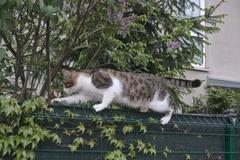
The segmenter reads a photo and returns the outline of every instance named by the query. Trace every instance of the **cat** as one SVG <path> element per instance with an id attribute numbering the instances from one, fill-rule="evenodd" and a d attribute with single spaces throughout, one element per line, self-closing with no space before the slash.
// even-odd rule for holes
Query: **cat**
<path id="1" fill-rule="evenodd" d="M 96 112 L 101 111 L 109 106 L 112 102 L 125 105 L 134 108 L 138 109 L 142 112 L 147 112 L 149 109 L 153 111 L 160 112 L 165 114 L 160 121 L 163 125 L 167 124 L 171 118 L 174 110 L 174 103 L 169 93 L 168 88 L 170 86 L 176 85 L 180 87 L 198 87 L 202 84 L 200 80 L 196 80 L 190 81 L 191 80 L 173 79 L 168 79 L 144 73 L 139 73 L 123 72 L 110 69 L 103 69 L 81 70 L 80 71 L 70 70 L 63 69 L 64 83 L 64 92 L 69 96 L 61 98 L 56 98 L 52 100 L 52 104 L 57 103 L 73 104 L 84 103 L 90 101 L 98 101 L 102 102 L 93 106 Z"/>

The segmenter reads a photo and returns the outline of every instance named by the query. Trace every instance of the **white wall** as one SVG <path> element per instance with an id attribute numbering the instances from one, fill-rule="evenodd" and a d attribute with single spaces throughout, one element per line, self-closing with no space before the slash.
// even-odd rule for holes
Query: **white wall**
<path id="1" fill-rule="evenodd" d="M 211 45 L 206 46 L 206 66 L 205 71 L 191 70 L 186 71 L 186 77 L 189 79 L 193 79 L 197 78 L 205 81 L 201 87 L 197 89 L 193 89 L 193 94 L 184 97 L 184 101 L 190 104 L 192 103 L 192 96 L 199 97 L 205 93 L 205 88 L 207 85 L 207 79 L 210 78 L 235 82 L 240 82 L 240 8 L 239 10 L 240 4 L 240 0 L 229 0 L 224 3 L 216 10 L 216 14 L 228 14 L 224 19 L 224 24 L 220 24 L 219 26 L 221 30 L 213 35 L 208 35 Z M 207 6 L 209 5 L 218 3 L 221 0 L 206 0 L 205 3 Z"/>

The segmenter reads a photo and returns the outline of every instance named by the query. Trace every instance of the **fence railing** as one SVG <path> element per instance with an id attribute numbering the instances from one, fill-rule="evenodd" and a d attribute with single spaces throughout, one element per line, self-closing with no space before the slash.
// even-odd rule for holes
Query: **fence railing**
<path id="1" fill-rule="evenodd" d="M 148 112 L 150 113 L 141 113 L 131 109 L 107 109 L 97 114 L 91 107 L 73 107 L 55 106 L 52 114 L 35 114 L 35 116 L 45 119 L 46 123 L 41 124 L 45 127 L 58 133 L 62 140 L 62 144 L 58 145 L 49 142 L 41 143 L 36 152 L 36 159 L 43 160 L 51 160 L 55 159 L 62 160 L 77 160 L 107 159 L 106 155 L 111 152 L 121 150 L 123 154 L 127 155 L 128 159 L 135 159 L 139 160 L 144 159 L 165 160 L 163 159 L 176 160 L 240 160 L 240 121 L 231 117 L 227 117 L 223 115 L 202 115 L 180 114 L 174 114 L 169 124 L 162 126 L 159 121 L 163 115 L 158 113 Z M 101 129 L 110 125 L 114 126 L 114 136 L 122 146 L 116 147 L 114 142 L 108 142 L 109 139 Z M 92 146 L 88 145 L 81 145 L 72 152 L 69 148 L 69 144 L 72 144 L 77 137 L 81 137 L 86 144 L 93 142 Z M 84 133 L 80 134 L 75 132 L 80 123 L 84 125 Z M 152 153 L 148 150 L 141 150 L 140 145 L 153 147 Z M 125 134 L 123 129 L 130 126 L 131 133 Z M 136 154 L 134 158 L 129 158 L 133 152 Z M 135 147 L 131 151 L 131 145 Z M 57 127 L 53 125 L 59 124 Z"/>

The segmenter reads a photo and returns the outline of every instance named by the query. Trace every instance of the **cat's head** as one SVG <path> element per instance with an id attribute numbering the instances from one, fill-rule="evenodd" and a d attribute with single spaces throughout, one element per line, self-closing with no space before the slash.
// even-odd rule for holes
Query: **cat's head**
<path id="1" fill-rule="evenodd" d="M 79 89 L 78 85 L 77 84 L 77 79 L 79 75 L 79 73 L 77 71 L 73 70 L 62 69 L 63 76 L 64 88 L 64 92 L 67 94 L 71 94 L 78 91 Z"/>

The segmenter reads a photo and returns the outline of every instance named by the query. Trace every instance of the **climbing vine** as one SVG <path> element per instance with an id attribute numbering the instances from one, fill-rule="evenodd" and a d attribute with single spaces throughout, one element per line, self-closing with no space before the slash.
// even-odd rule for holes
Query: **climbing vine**
<path id="1" fill-rule="evenodd" d="M 8 99 L 0 97 L 0 153 L 1 157 L 8 157 L 19 160 L 26 159 L 35 159 L 35 153 L 34 153 L 40 141 L 50 140 L 56 143 L 60 143 L 61 141 L 58 136 L 58 135 L 40 126 L 38 122 L 42 120 L 30 114 L 37 113 L 44 113 L 48 112 L 49 113 L 53 111 L 46 103 L 44 99 L 40 97 L 32 100 L 25 101 L 21 106 L 18 104 L 16 99 Z"/>
<path id="2" fill-rule="evenodd" d="M 178 153 L 171 144 L 161 143 L 162 140 L 172 134 L 184 135 L 188 135 L 198 141 L 202 139 L 204 135 L 200 133 L 192 133 L 189 127 L 174 123 L 163 126 L 159 123 L 161 116 L 152 113 L 148 115 L 144 116 L 143 115 L 136 118 L 131 117 L 132 112 L 125 111 L 123 112 L 119 109 L 108 109 L 102 113 L 98 114 L 88 105 L 83 105 L 78 109 L 62 106 L 49 106 L 46 102 L 44 98 L 40 97 L 25 101 L 22 105 L 18 104 L 16 99 L 11 98 L 9 99 L 0 97 L 0 158 L 6 159 L 25 160 L 34 160 L 37 153 L 41 152 L 41 144 L 47 144 L 50 146 L 58 147 L 59 149 L 69 153 L 97 153 L 100 159 L 109 160 L 117 160 L 136 159 L 140 156 L 149 159 L 160 156 L 165 160 L 171 159 L 172 154 L 181 154 L 181 159 L 192 160 L 192 154 L 186 152 Z M 211 152 L 206 150 L 206 156 L 211 157 Z M 49 149 L 44 147 L 44 151 Z M 133 113 L 137 115 L 142 113 Z M 142 117 L 149 117 L 142 119 Z M 178 141 L 176 138 L 174 141 Z"/>
<path id="3" fill-rule="evenodd" d="M 72 153 L 82 149 L 97 149 L 98 142 L 104 140 L 111 149 L 102 155 L 105 160 L 122 160 L 135 157 L 137 153 L 153 156 L 157 153 L 155 145 L 148 142 L 144 142 L 143 139 L 131 139 L 131 134 L 134 131 L 143 134 L 147 133 L 147 126 L 141 122 L 137 122 L 132 124 L 121 124 L 121 120 L 125 119 L 126 117 L 122 115 L 113 116 L 113 120 L 117 123 L 103 121 L 102 117 L 97 115 L 90 115 L 90 121 L 74 121 L 79 114 L 74 113 L 67 109 L 63 112 L 64 118 L 60 118 L 58 121 L 54 121 L 50 116 L 54 111 L 46 102 L 42 97 L 40 97 L 30 100 L 25 101 L 22 105 L 18 104 L 16 99 L 11 98 L 9 99 L 1 97 L 0 98 L 0 156 L 18 160 L 27 159 L 31 160 L 35 159 L 35 153 L 40 142 L 51 141 L 56 145 L 63 147 L 67 147 Z M 63 144 L 61 139 L 65 135 L 73 140 L 68 144 Z M 66 123 L 67 124 L 73 127 L 65 127 Z"/>

